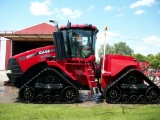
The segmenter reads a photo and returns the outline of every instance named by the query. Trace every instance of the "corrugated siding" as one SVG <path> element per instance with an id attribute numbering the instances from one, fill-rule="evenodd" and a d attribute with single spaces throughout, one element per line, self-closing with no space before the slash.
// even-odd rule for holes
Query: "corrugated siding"
<path id="1" fill-rule="evenodd" d="M 1 39 L 0 40 L 0 70 L 6 70 L 7 66 L 8 60 L 11 56 L 11 48 L 12 44 L 11 46 L 11 40 Z"/>
<path id="2" fill-rule="evenodd" d="M 1 40 L 0 54 L 0 70 L 5 70 L 5 62 L 6 48 L 6 40 Z"/>
<path id="3" fill-rule="evenodd" d="M 55 29 L 54 26 L 51 25 L 46 23 L 42 23 L 40 24 L 26 28 L 27 29 L 23 29 L 19 31 L 13 32 L 16 34 L 50 34 L 54 33 L 52 32 L 56 30 Z"/>
<path id="4" fill-rule="evenodd" d="M 6 43 L 6 50 L 5 63 L 5 70 L 7 68 L 8 60 L 11 56 L 12 54 L 11 55 L 12 51 L 12 41 L 11 40 L 7 40 Z"/>

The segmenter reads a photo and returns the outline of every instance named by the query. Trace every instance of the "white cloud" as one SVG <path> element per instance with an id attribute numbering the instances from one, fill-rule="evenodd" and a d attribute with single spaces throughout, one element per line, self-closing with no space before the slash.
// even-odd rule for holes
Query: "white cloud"
<path id="1" fill-rule="evenodd" d="M 60 19 L 70 18 L 71 19 L 77 18 L 81 16 L 82 15 L 82 11 L 78 10 L 73 10 L 69 8 L 64 8 L 60 9 L 56 9 L 54 13 L 58 14 L 55 16 Z"/>
<path id="2" fill-rule="evenodd" d="M 138 11 L 134 12 L 134 14 L 139 15 L 146 13 L 146 11 L 142 10 L 136 10 Z"/>
<path id="3" fill-rule="evenodd" d="M 104 44 L 105 35 L 104 32 L 101 32 L 97 34 L 97 41 L 96 45 L 99 45 Z M 108 40 L 112 39 L 110 38 L 113 37 L 119 37 L 120 35 L 120 34 L 115 32 L 107 31 L 106 34 L 107 35 L 106 38 Z"/>
<path id="4" fill-rule="evenodd" d="M 110 39 L 112 37 L 121 37 L 120 34 L 120 33 L 108 31 L 107 30 L 106 35 L 109 36 L 105 38 Z M 97 34 L 97 42 L 100 41 L 98 44 L 103 44 L 102 41 L 104 41 L 104 32 L 101 32 Z"/>
<path id="5" fill-rule="evenodd" d="M 124 15 L 122 12 L 121 14 L 117 14 L 116 17 L 123 17 Z"/>
<path id="6" fill-rule="evenodd" d="M 101 32 L 97 34 L 97 39 L 96 46 L 98 47 L 103 44 L 104 44 L 104 41 L 105 37 L 104 32 Z M 107 35 L 106 38 L 107 41 L 111 39 L 113 38 L 111 37 L 120 37 L 120 34 L 116 32 L 107 31 L 106 34 Z"/>
<path id="7" fill-rule="evenodd" d="M 45 0 L 44 2 L 40 2 L 36 1 L 37 2 L 31 2 L 30 10 L 33 15 L 51 15 L 53 12 L 52 13 L 48 7 L 51 5 L 51 1 L 49 0 Z"/>
<path id="8" fill-rule="evenodd" d="M 92 4 L 89 8 L 86 9 L 89 11 L 90 11 L 95 8 Z"/>
<path id="9" fill-rule="evenodd" d="M 113 9 L 113 7 L 109 5 L 104 8 L 105 11 L 109 11 Z"/>
<path id="10" fill-rule="evenodd" d="M 115 37 L 119 37 L 121 35 L 119 33 L 115 32 L 108 31 L 107 34 L 108 36 Z"/>
<path id="11" fill-rule="evenodd" d="M 50 4 L 51 6 L 51 1 L 49 0 L 45 0 L 44 2 L 40 2 L 36 1 L 37 2 L 31 2 L 30 10 L 33 15 L 52 15 L 54 14 L 57 18 L 62 19 L 66 19 L 64 18 L 71 19 L 77 18 L 80 17 L 82 15 L 82 11 L 78 10 L 73 10 L 69 8 L 60 8 L 62 9 L 55 8 L 52 12 L 49 8 Z M 93 7 L 92 5 L 90 9 L 93 9 Z"/>
<path id="12" fill-rule="evenodd" d="M 145 46 L 141 46 L 139 47 L 135 47 L 134 50 L 135 53 L 145 53 L 148 49 L 149 48 Z"/>
<path id="13" fill-rule="evenodd" d="M 157 1 L 155 0 L 139 0 L 136 2 L 131 4 L 130 7 L 131 8 L 133 8 L 141 6 L 151 6 Z"/>
<path id="14" fill-rule="evenodd" d="M 147 37 L 143 39 L 144 41 L 145 42 L 151 44 L 155 46 L 160 47 L 160 37 L 153 35 L 148 37 Z"/>

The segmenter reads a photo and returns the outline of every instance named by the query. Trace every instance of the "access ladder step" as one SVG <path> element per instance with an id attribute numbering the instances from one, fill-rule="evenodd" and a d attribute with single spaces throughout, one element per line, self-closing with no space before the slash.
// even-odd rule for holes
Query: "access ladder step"
<path id="1" fill-rule="evenodd" d="M 89 75 L 89 77 L 94 77 L 94 75 Z"/>
<path id="2" fill-rule="evenodd" d="M 92 80 L 89 81 L 92 83 L 98 83 L 96 81 Z"/>

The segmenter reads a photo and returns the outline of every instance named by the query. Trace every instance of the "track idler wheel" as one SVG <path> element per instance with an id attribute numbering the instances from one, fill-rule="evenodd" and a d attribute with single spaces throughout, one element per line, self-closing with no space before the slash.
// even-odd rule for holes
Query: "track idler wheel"
<path id="1" fill-rule="evenodd" d="M 77 90 L 74 88 L 70 86 L 68 86 L 64 88 L 62 92 L 62 97 L 64 101 L 65 102 L 69 103 L 73 103 L 77 101 L 78 95 L 79 95 Z"/>
<path id="2" fill-rule="evenodd" d="M 25 102 L 33 102 L 35 98 L 35 92 L 34 88 L 29 86 L 26 86 L 20 90 L 19 95 L 20 93 L 20 98 Z"/>
<path id="3" fill-rule="evenodd" d="M 147 101 L 152 102 L 158 102 L 160 98 L 159 99 L 158 91 L 155 89 L 157 88 L 151 87 L 149 88 L 148 89 L 146 93 Z"/>
<path id="4" fill-rule="evenodd" d="M 52 101 L 52 95 L 47 95 L 45 96 L 45 100 L 47 103 L 51 103 Z"/>
<path id="5" fill-rule="evenodd" d="M 121 98 L 122 94 L 121 95 L 121 90 L 117 87 L 113 87 L 109 89 L 105 92 L 106 100 L 106 102 L 113 103 L 119 102 Z"/>
<path id="6" fill-rule="evenodd" d="M 44 96 L 41 94 L 40 94 L 36 97 L 36 101 L 39 103 L 42 103 L 44 100 Z"/>

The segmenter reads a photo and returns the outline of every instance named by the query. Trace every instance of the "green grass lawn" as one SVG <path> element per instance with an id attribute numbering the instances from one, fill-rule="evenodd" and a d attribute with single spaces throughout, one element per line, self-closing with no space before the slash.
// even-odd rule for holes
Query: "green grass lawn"
<path id="1" fill-rule="evenodd" d="M 92 105 L 93 106 L 86 105 L 86 106 L 79 104 L 30 104 L 14 103 L 12 104 L 0 104 L 0 120 L 11 120 L 9 119 L 16 120 L 20 120 L 18 119 L 27 120 L 25 119 L 30 120 L 38 119 L 43 120 L 47 119 L 52 120 L 102 120 L 160 120 L 160 106 L 159 104 L 155 105 L 121 105 L 119 104 L 115 105 L 111 104 L 107 105 L 103 103 L 104 104 Z"/>

